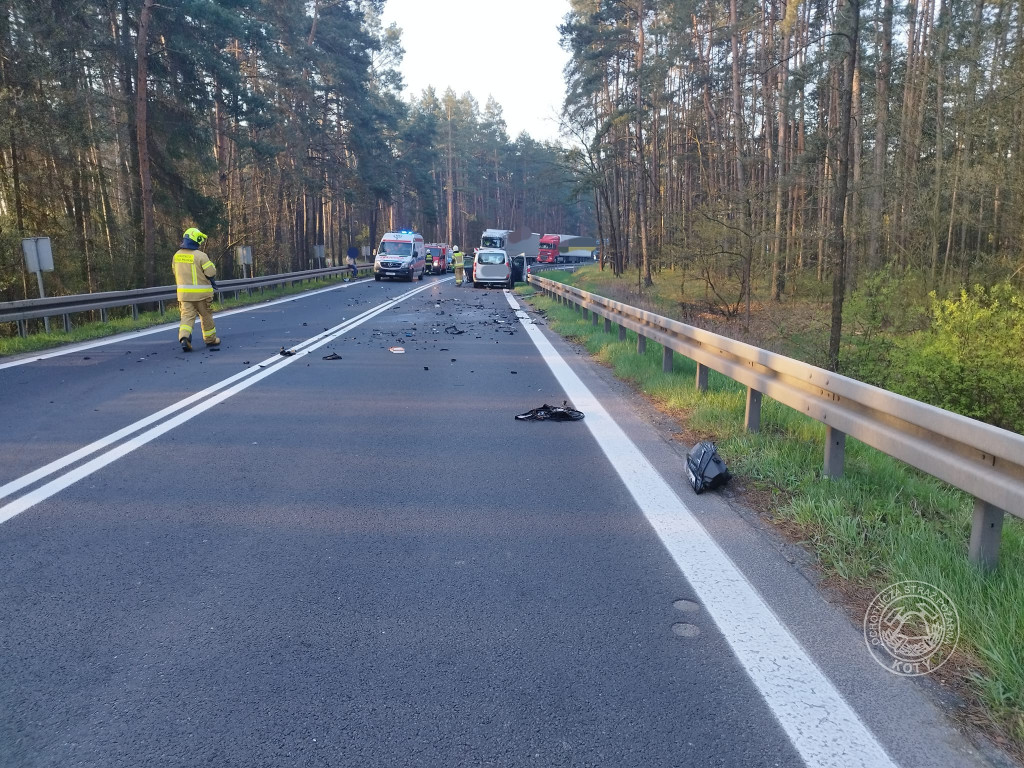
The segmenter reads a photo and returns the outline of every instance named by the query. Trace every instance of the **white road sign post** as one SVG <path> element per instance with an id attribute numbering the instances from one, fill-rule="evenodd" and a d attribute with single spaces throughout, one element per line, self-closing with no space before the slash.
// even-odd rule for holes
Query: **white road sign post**
<path id="1" fill-rule="evenodd" d="M 45 297 L 44 285 L 42 275 L 44 271 L 50 272 L 54 271 L 54 267 L 50 239 L 46 237 L 36 237 L 34 238 L 23 238 L 22 243 L 24 256 L 27 270 L 36 274 L 40 299 Z M 50 329 L 48 317 L 44 317 L 45 332 L 49 333 Z"/>

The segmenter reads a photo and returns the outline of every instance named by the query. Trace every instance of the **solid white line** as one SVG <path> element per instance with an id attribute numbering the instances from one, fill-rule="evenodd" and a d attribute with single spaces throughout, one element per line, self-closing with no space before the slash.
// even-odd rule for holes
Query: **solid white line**
<path id="1" fill-rule="evenodd" d="M 505 297 L 575 408 L 585 411 L 588 428 L 681 571 L 703 603 L 736 656 L 806 764 L 818 768 L 895 768 L 895 763 L 859 717 L 729 557 L 700 524 L 695 516 L 613 419 L 509 293 Z"/>
<path id="2" fill-rule="evenodd" d="M 281 361 L 262 370 L 258 368 L 248 377 L 177 415 L 15 500 L 0 508 L 0 525 L 8 520 L 167 432 L 289 365 L 412 296 L 434 287 L 437 283 L 431 283 L 409 291 L 374 308 L 353 319 L 343 323 L 334 330 L 322 333 L 292 348 L 297 354 L 286 357 L 276 356 L 268 360 Z M 230 380 L 221 383 L 226 385 Z"/>
<path id="3" fill-rule="evenodd" d="M 66 346 L 40 354 L 33 354 L 11 361 L 0 363 L 0 370 L 23 365 L 121 342 L 130 339 L 164 332 L 178 327 L 178 321 L 136 331 L 129 331 L 94 341 Z M 291 295 L 270 301 L 227 310 L 215 311 L 215 317 L 220 318 L 266 308 L 280 304 L 305 298 L 367 282 L 368 278 L 357 281 Z"/>

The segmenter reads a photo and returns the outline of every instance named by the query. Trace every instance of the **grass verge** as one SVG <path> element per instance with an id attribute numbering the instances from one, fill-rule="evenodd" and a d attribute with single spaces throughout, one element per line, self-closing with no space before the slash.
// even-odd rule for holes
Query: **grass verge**
<path id="1" fill-rule="evenodd" d="M 630 331 L 625 342 L 584 320 L 574 311 L 528 289 L 518 292 L 544 313 L 552 330 L 583 346 L 598 360 L 647 396 L 657 407 L 679 419 L 688 442 L 712 438 L 742 485 L 753 491 L 741 500 L 759 511 L 813 553 L 830 586 L 836 587 L 853 619 L 860 620 L 871 596 L 892 583 L 908 580 L 924 581 L 943 590 L 958 607 L 962 634 L 954 657 L 935 674 L 942 684 L 952 687 L 967 703 L 959 718 L 978 726 L 1016 758 L 1024 758 L 1024 524 L 1007 515 L 997 572 L 985 575 L 966 560 L 973 504 L 970 496 L 852 439 L 847 440 L 844 477 L 832 481 L 822 477 L 824 426 L 768 398 L 763 400 L 761 432 L 752 435 L 744 430 L 745 387 L 712 370 L 707 393 L 695 389 L 696 363 L 676 354 L 673 373 L 663 373 L 661 347 L 649 341 L 645 356 L 636 354 L 636 335 Z"/>
<path id="2" fill-rule="evenodd" d="M 74 326 L 70 332 L 60 331 L 33 333 L 24 338 L 16 337 L 0 338 L 0 357 L 34 352 L 73 343 L 78 343 L 130 331 L 140 330 L 158 325 L 175 322 L 180 318 L 178 307 L 169 305 L 163 315 L 156 312 L 139 313 L 138 319 L 132 319 L 130 307 L 108 310 L 108 320 L 104 322 L 89 322 Z M 343 276 L 336 276 L 315 283 L 283 286 L 249 296 L 244 294 L 215 303 L 213 308 L 215 312 L 242 306 L 257 304 L 277 298 L 319 289 L 342 282 Z M 361 272 L 359 276 L 364 276 L 370 272 Z"/>

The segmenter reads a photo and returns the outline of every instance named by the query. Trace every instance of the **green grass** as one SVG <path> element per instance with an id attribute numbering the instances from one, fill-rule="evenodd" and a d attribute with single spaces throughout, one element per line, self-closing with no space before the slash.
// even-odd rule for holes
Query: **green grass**
<path id="1" fill-rule="evenodd" d="M 104 322 L 89 322 L 74 326 L 70 332 L 59 331 L 32 333 L 23 338 L 17 336 L 0 338 L 0 357 L 34 352 L 72 343 L 77 343 L 131 331 L 139 330 L 176 321 L 180 318 L 178 306 L 169 304 L 163 316 L 156 312 L 140 313 L 138 319 L 132 319 L 130 307 L 108 310 L 108 320 Z M 285 296 L 320 289 L 343 281 L 342 275 L 318 282 L 267 289 L 262 294 L 256 293 L 250 296 L 244 294 L 214 303 L 214 312 L 237 307 L 256 304 Z M 62 324 L 59 315 L 51 320 L 51 328 Z M 361 276 L 369 272 L 360 272 Z"/>
<path id="2" fill-rule="evenodd" d="M 734 474 L 775 495 L 772 513 L 779 522 L 796 523 L 824 572 L 876 590 L 903 579 L 925 581 L 947 592 L 959 610 L 962 634 L 959 647 L 967 656 L 959 672 L 1000 729 L 1009 734 L 1018 751 L 1024 746 L 1024 524 L 1008 515 L 1004 528 L 998 570 L 987 575 L 969 563 L 967 553 L 973 504 L 970 496 L 852 439 L 847 440 L 844 477 L 834 480 L 823 478 L 824 426 L 766 397 L 763 402 L 761 432 L 753 434 L 744 430 L 745 388 L 712 370 L 706 394 L 695 389 L 696 363 L 676 354 L 673 373 L 662 373 L 662 349 L 650 341 L 643 356 L 636 354 L 636 335 L 630 331 L 625 342 L 586 321 L 577 312 L 537 294 L 530 303 L 546 312 L 550 328 L 584 346 L 591 354 L 650 397 L 660 407 L 682 418 L 691 432 L 714 439 Z"/>

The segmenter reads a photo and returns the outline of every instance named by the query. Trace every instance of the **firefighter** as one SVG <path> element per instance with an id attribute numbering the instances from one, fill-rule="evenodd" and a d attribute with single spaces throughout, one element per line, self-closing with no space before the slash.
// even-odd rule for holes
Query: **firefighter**
<path id="1" fill-rule="evenodd" d="M 458 246 L 454 244 L 452 255 L 452 262 L 455 274 L 455 282 L 456 286 L 461 286 L 464 280 L 464 255 L 460 250 Z"/>
<path id="2" fill-rule="evenodd" d="M 179 331 L 179 343 L 183 351 L 188 352 L 192 350 L 192 331 L 196 315 L 200 317 L 204 342 L 208 348 L 217 347 L 221 340 L 217 337 L 211 307 L 216 285 L 216 269 L 209 257 L 200 249 L 208 236 L 192 226 L 184 232 L 181 246 L 174 256 L 172 266 L 175 276 L 181 316 Z"/>

